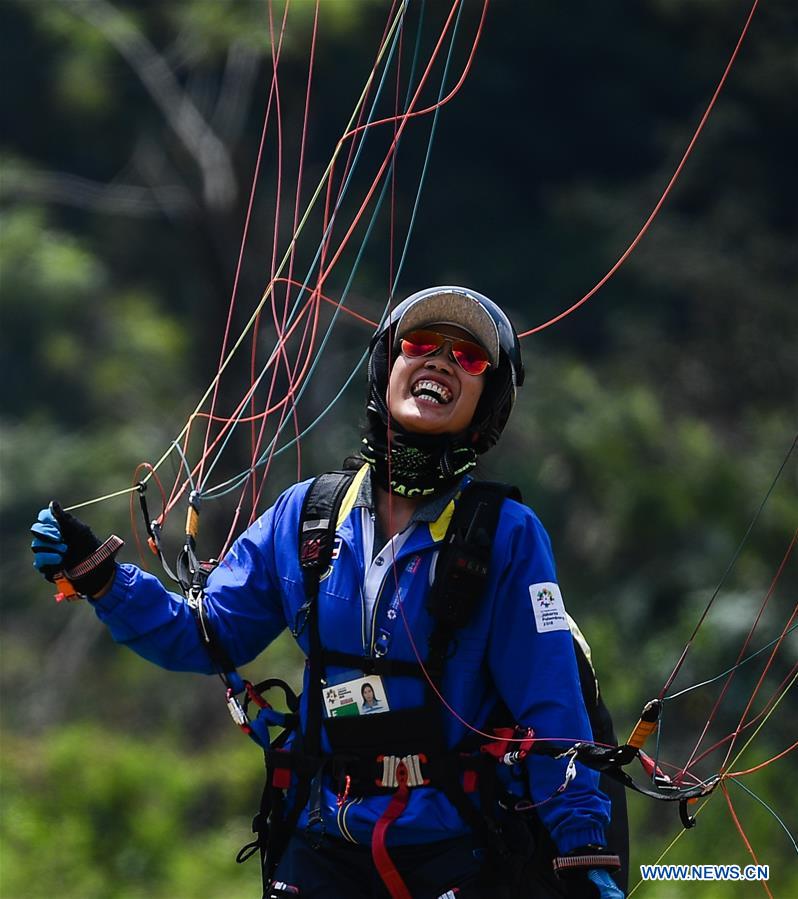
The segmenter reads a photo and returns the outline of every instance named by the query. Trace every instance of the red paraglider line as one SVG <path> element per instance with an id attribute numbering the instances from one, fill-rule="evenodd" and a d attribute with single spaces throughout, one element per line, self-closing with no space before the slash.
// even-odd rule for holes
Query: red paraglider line
<path id="1" fill-rule="evenodd" d="M 738 771 L 726 773 L 725 777 L 740 777 L 754 773 L 768 766 L 792 752 L 798 747 L 798 740 L 780 753 L 761 763 L 750 768 Z"/>
<path id="2" fill-rule="evenodd" d="M 745 639 L 732 669 L 713 707 L 696 744 L 684 766 L 685 770 L 692 764 L 696 754 L 709 728 L 717 715 L 719 708 L 729 689 L 736 673 L 740 662 L 744 656 L 756 628 L 773 594 L 798 539 L 798 530 L 796 530 L 766 593 L 754 622 Z M 798 610 L 797 606 L 769 657 L 758 683 L 746 707 L 737 729 L 738 733 L 747 713 L 778 650 Z M 728 758 L 734 743 L 733 738 L 724 765 Z"/>
<path id="3" fill-rule="evenodd" d="M 556 324 L 574 312 L 594 296 L 616 273 L 626 261 L 638 245 L 660 211 L 686 164 L 724 86 L 748 31 L 751 22 L 760 0 L 754 0 L 753 4 L 733 52 L 719 82 L 679 164 L 656 205 L 636 236 L 618 260 L 599 282 L 578 301 L 556 316 L 541 324 L 519 334 L 519 338 L 530 336 Z"/>
<path id="4" fill-rule="evenodd" d="M 255 196 L 259 177 L 275 86 L 275 81 L 273 76 L 262 128 L 261 136 L 249 196 L 243 232 L 236 267 L 226 323 L 224 331 L 220 356 L 211 402 L 211 413 L 215 409 L 220 381 L 219 374 L 223 365 L 231 328 L 233 313 L 238 292 L 241 270 L 251 222 Z M 210 436 L 210 419 L 205 437 L 203 453 L 201 457 L 199 475 L 201 479 L 207 452 L 208 443 Z"/>
<path id="5" fill-rule="evenodd" d="M 734 824 L 755 864 L 759 866 L 759 861 L 736 813 L 725 783 L 721 782 L 720 787 L 728 806 Z M 773 899 L 773 895 L 767 885 L 765 880 L 758 881 L 770 899 Z"/>
<path id="6" fill-rule="evenodd" d="M 788 674 L 779 685 L 759 713 L 744 725 L 740 732 L 753 726 L 764 717 L 779 699 L 787 686 L 795 677 L 798 672 L 798 663 L 795 663 Z M 691 765 L 691 769 L 695 768 L 702 760 L 733 739 L 736 733 L 732 732 L 716 742 L 696 756 Z M 680 775 L 688 774 L 688 769 L 684 766 L 679 766 Z"/>
<path id="7" fill-rule="evenodd" d="M 272 79 L 277 135 L 277 152 L 275 202 L 275 209 L 272 230 L 272 251 L 270 271 L 270 282 L 274 281 L 277 261 L 283 174 L 283 152 L 282 109 L 280 99 L 278 64 L 283 41 L 290 2 L 286 2 L 276 53 L 274 41 L 273 2 L 269 0 L 268 7 L 269 31 L 273 75 Z M 250 360 L 250 385 L 255 384 L 256 378 L 258 334 L 262 310 L 257 310 L 252 328 Z M 254 422 L 250 425 L 251 455 L 253 459 L 257 457 L 259 440 Z M 269 393 L 270 397 L 279 372 L 279 366 L 275 366 Z M 253 416 L 256 410 L 256 392 L 253 390 L 250 403 Z M 271 304 L 276 324 L 276 296 L 272 289 Z M 288 369 L 288 361 L 284 345 L 280 352 Z M 252 488 L 254 501 L 256 491 L 253 479 Z M 259 433 L 263 435 L 263 426 Z"/>

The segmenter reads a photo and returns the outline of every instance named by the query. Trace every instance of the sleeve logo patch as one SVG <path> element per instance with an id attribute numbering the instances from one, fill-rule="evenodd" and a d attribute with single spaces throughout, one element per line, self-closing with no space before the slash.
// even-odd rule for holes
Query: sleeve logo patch
<path id="1" fill-rule="evenodd" d="M 559 586 L 553 582 L 543 582 L 528 586 L 537 630 L 540 633 L 563 630 L 570 630 Z"/>

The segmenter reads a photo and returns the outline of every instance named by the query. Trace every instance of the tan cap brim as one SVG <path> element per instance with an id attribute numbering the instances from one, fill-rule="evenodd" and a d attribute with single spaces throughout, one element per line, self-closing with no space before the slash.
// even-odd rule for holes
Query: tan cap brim
<path id="1" fill-rule="evenodd" d="M 396 340 L 400 339 L 409 332 L 435 324 L 451 324 L 467 331 L 487 350 L 492 366 L 497 366 L 499 361 L 500 345 L 498 330 L 492 318 L 484 309 L 477 299 L 461 288 L 441 287 L 420 298 L 403 314 L 396 327 Z"/>

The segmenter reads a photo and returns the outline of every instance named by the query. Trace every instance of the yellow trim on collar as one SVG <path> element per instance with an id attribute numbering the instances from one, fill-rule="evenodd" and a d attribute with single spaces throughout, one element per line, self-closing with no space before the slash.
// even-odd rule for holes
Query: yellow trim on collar
<path id="1" fill-rule="evenodd" d="M 455 509 L 455 505 L 454 500 L 450 500 L 439 517 L 434 521 L 429 523 L 429 529 L 431 537 L 435 542 L 439 542 L 443 540 L 445 536 Z"/>
<path id="2" fill-rule="evenodd" d="M 340 508 L 335 529 L 339 528 L 351 512 L 356 500 L 363 480 L 369 470 L 369 466 L 365 463 L 353 478 L 351 484 L 347 490 Z"/>

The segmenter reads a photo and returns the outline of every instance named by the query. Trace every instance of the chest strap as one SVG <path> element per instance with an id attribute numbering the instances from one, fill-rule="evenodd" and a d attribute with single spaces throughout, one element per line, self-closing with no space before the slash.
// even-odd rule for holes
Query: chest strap
<path id="1" fill-rule="evenodd" d="M 335 650 L 321 649 L 324 667 L 331 666 L 361 670 L 367 675 L 384 676 L 398 676 L 423 678 L 423 673 L 417 662 L 379 657 L 363 656 L 359 654 L 341 652 Z"/>

